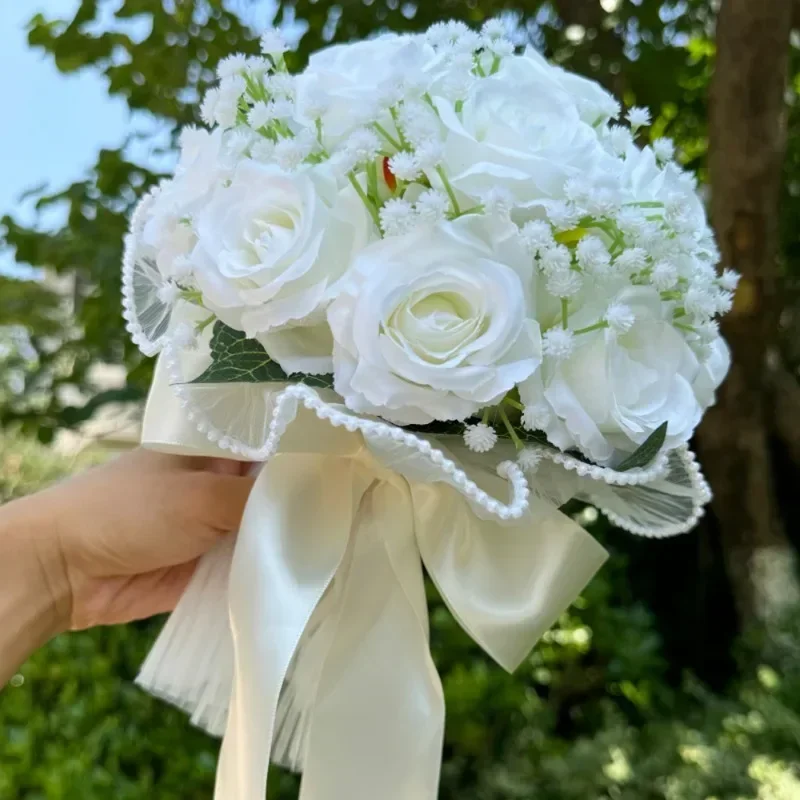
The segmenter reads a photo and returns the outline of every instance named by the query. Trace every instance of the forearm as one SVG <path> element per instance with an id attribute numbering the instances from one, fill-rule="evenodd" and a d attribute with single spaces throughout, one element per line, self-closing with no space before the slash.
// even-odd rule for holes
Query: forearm
<path id="1" fill-rule="evenodd" d="M 14 672 L 34 651 L 63 628 L 64 609 L 59 607 L 61 599 L 48 568 L 48 559 L 53 550 L 52 541 L 56 534 L 38 512 L 36 499 L 24 499 L 0 507 L 0 688 L 4 685 Z"/>

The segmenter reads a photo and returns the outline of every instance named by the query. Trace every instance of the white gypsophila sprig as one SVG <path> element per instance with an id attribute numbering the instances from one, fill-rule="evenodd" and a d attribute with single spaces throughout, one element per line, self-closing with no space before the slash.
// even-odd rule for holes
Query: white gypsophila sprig
<path id="1" fill-rule="evenodd" d="M 399 236 L 408 232 L 416 225 L 418 221 L 414 207 L 409 201 L 399 198 L 394 198 L 387 201 L 379 212 L 381 227 L 386 236 Z"/>
<path id="2" fill-rule="evenodd" d="M 577 261 L 581 268 L 592 274 L 599 275 L 605 275 L 609 270 L 611 262 L 611 256 L 608 249 L 602 240 L 598 236 L 589 235 L 581 239 L 576 248 L 576 253 Z"/>
<path id="3" fill-rule="evenodd" d="M 550 357 L 557 361 L 568 359 L 573 353 L 575 345 L 575 337 L 573 332 L 569 329 L 557 328 L 552 328 L 543 335 L 543 351 L 545 355 Z"/>
<path id="4" fill-rule="evenodd" d="M 498 439 L 497 433 L 492 427 L 485 423 L 480 423 L 466 426 L 463 435 L 464 441 L 468 448 L 474 452 L 479 453 L 485 453 L 491 451 L 497 443 Z"/>
<path id="5" fill-rule="evenodd" d="M 546 287 L 548 292 L 555 297 L 560 298 L 568 298 L 577 294 L 581 289 L 583 282 L 579 273 L 571 269 L 551 271 L 547 276 Z"/>
<path id="6" fill-rule="evenodd" d="M 632 107 L 628 112 L 626 117 L 633 130 L 635 131 L 641 128 L 649 126 L 651 122 L 651 117 L 649 109 L 642 107 Z"/>
<path id="7" fill-rule="evenodd" d="M 718 282 L 721 288 L 729 292 L 735 292 L 738 286 L 741 276 L 734 270 L 727 268 L 723 270 Z"/>
<path id="8" fill-rule="evenodd" d="M 389 161 L 389 167 L 392 173 L 397 179 L 407 182 L 412 182 L 421 176 L 422 172 L 417 158 L 414 153 L 407 151 L 402 151 L 393 155 Z"/>
<path id="9" fill-rule="evenodd" d="M 521 241 L 532 256 L 536 257 L 543 251 L 550 249 L 556 245 L 551 226 L 547 223 L 541 220 L 534 220 L 524 224 L 519 233 Z"/>
<path id="10" fill-rule="evenodd" d="M 288 45 L 280 32 L 274 29 L 269 29 L 261 36 L 260 43 L 261 50 L 264 55 L 274 58 L 278 58 L 284 55 L 288 50 Z"/>
<path id="11" fill-rule="evenodd" d="M 529 474 L 535 473 L 541 463 L 543 457 L 540 451 L 530 447 L 525 447 L 519 454 L 517 462 L 522 470 Z"/>
<path id="12" fill-rule="evenodd" d="M 529 431 L 544 430 L 551 423 L 553 416 L 551 408 L 545 401 L 539 402 L 525 406 L 523 412 L 521 420 L 524 428 Z"/>
<path id="13" fill-rule="evenodd" d="M 540 269 L 547 275 L 557 272 L 569 271 L 572 264 L 572 255 L 569 249 L 563 244 L 553 244 L 552 246 L 540 249 L 538 264 Z"/>
<path id="14" fill-rule="evenodd" d="M 217 77 L 221 80 L 242 74 L 248 67 L 248 62 L 246 57 L 240 54 L 234 54 L 223 59 L 219 64 L 217 68 Z"/>
<path id="15" fill-rule="evenodd" d="M 418 219 L 425 224 L 436 224 L 446 219 L 450 208 L 450 201 L 446 194 L 438 190 L 432 189 L 422 193 L 415 204 L 415 209 Z"/>
<path id="16" fill-rule="evenodd" d="M 664 137 L 660 137 L 655 140 L 652 145 L 654 153 L 659 160 L 663 162 L 668 162 L 675 158 L 675 144 L 671 139 Z"/>
<path id="17" fill-rule="evenodd" d="M 632 309 L 624 303 L 614 302 L 608 308 L 604 316 L 604 320 L 613 331 L 620 334 L 626 333 L 632 328 L 635 323 L 635 315 Z"/>

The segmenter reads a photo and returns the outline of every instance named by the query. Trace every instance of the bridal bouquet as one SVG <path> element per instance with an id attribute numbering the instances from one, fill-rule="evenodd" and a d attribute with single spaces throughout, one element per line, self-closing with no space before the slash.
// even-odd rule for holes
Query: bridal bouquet
<path id="1" fill-rule="evenodd" d="M 176 174 L 144 198 L 132 220 L 123 269 L 125 315 L 135 342 L 148 355 L 161 353 L 144 426 L 148 446 L 264 462 L 237 541 L 208 556 L 144 667 L 142 684 L 193 712 L 196 723 L 225 736 L 216 791 L 220 800 L 262 798 L 269 759 L 304 771 L 303 800 L 434 800 L 444 719 L 440 687 L 428 654 L 421 562 L 460 622 L 499 663 L 512 670 L 601 565 L 606 554 L 557 507 L 574 497 L 596 504 L 617 524 L 635 533 L 661 537 L 690 529 L 710 495 L 687 444 L 728 368 L 728 353 L 715 318 L 730 309 L 737 275 L 716 269 L 719 257 L 693 177 L 677 166 L 673 143 L 661 137 L 641 147 L 651 117 L 643 107 L 626 112 L 598 84 L 551 65 L 532 49 L 517 49 L 499 21 L 476 32 L 459 23 L 437 24 L 422 36 L 388 36 L 320 51 L 300 75 L 287 71 L 284 42 L 275 31 L 263 35 L 261 57 L 230 56 L 218 66 L 219 84 L 202 99 L 203 128 L 184 129 Z"/>

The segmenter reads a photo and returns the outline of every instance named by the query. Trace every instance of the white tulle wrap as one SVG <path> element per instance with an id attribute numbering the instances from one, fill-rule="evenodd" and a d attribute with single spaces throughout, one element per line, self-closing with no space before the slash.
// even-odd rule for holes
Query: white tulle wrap
<path id="1" fill-rule="evenodd" d="M 626 528 L 648 535 L 665 535 L 689 528 L 699 514 L 708 491 L 688 450 L 672 451 L 646 468 L 618 474 L 544 448 L 537 473 L 529 479 L 513 460 L 513 448 L 479 457 L 465 448 L 459 438 L 431 439 L 350 413 L 331 396 L 302 385 L 278 386 L 252 385 L 196 386 L 186 382 L 208 356 L 165 352 L 161 355 L 144 422 L 143 445 L 170 452 L 243 458 L 263 463 L 246 509 L 240 533 L 206 556 L 142 668 L 138 682 L 149 691 L 187 710 L 196 724 L 223 738 L 215 800 L 263 800 L 270 760 L 303 772 L 301 800 L 436 800 L 445 715 L 441 684 L 430 655 L 423 565 L 461 626 L 504 668 L 514 670 L 605 561 L 606 551 L 557 506 L 574 496 L 595 503 Z M 247 435 L 234 440 L 219 431 L 234 407 L 248 416 Z"/>

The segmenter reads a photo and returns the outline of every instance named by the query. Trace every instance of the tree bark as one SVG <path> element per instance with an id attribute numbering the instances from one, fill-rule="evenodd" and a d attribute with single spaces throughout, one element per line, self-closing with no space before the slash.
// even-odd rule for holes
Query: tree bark
<path id="1" fill-rule="evenodd" d="M 712 219 L 725 263 L 737 268 L 742 275 L 733 310 L 722 322 L 722 330 L 732 349 L 733 367 L 719 394 L 717 407 L 710 409 L 698 435 L 703 462 L 714 492 L 713 509 L 719 522 L 726 561 L 742 624 L 768 620 L 799 598 L 793 551 L 785 535 L 775 493 L 769 447 L 768 352 L 774 353 L 782 298 L 778 263 L 779 243 L 778 208 L 782 167 L 786 148 L 786 109 L 784 95 L 788 77 L 790 30 L 793 4 L 784 0 L 723 0 L 717 23 L 717 58 L 710 99 L 710 162 Z"/>

